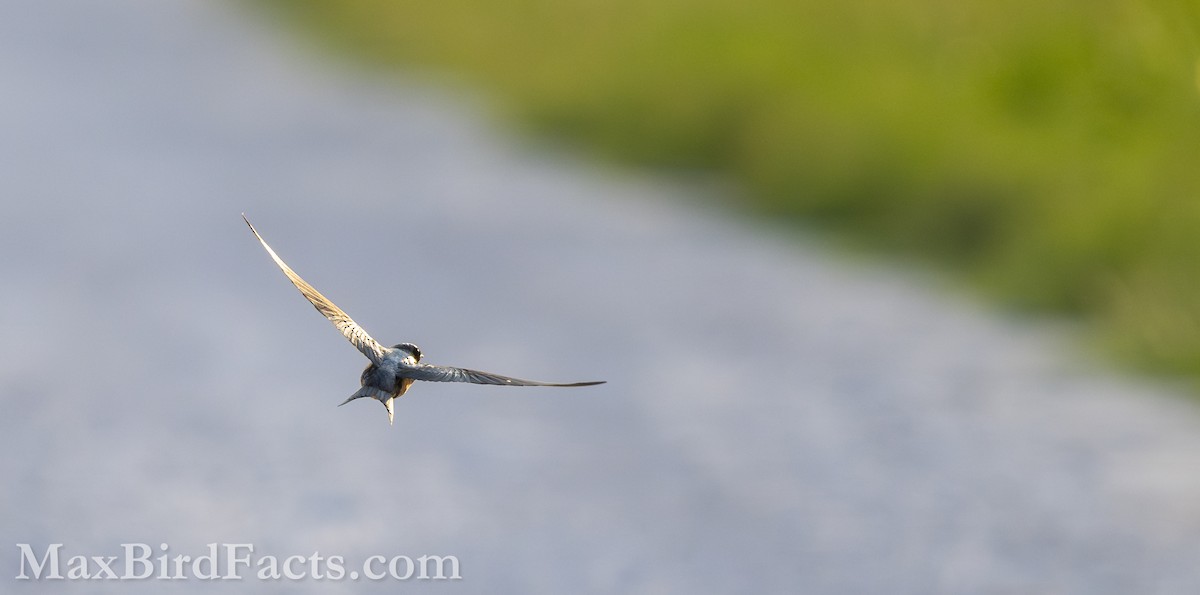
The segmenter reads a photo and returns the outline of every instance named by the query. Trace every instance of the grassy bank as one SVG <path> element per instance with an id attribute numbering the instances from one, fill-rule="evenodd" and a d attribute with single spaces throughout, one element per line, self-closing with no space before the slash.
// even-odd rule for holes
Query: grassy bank
<path id="1" fill-rule="evenodd" d="M 248 0 L 269 6 L 317 39 L 376 64 L 449 69 L 493 94 L 510 114 L 541 134 L 565 137 L 608 158 L 661 167 L 712 169 L 728 174 L 745 188 L 740 207 L 767 217 L 820 222 L 873 245 L 934 260 L 1010 306 L 1079 316 L 1108 347 L 1147 370 L 1200 374 L 1200 20 L 1200 6 L 1190 0 L 1018 0 L 1002 3 L 980 0 L 861 0 L 851 3 L 832 0 L 524 0 L 487 2 L 466 0 Z"/>

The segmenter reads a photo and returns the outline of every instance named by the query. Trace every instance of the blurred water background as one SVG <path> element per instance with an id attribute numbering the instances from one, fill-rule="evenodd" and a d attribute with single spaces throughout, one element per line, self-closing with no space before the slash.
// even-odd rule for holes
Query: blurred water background
<path id="1" fill-rule="evenodd" d="M 520 144 L 494 123 L 528 105 L 505 86 L 366 67 L 326 54 L 274 12 L 211 2 L 16 0 L 0 7 L 0 227 L 3 333 L 0 343 L 0 533 L 5 592 L 392 592 L 398 589 L 510 593 L 1194 593 L 1200 588 L 1200 415 L 1183 389 L 1122 377 L 1074 352 L 1073 333 L 998 315 L 943 289 L 939 275 L 840 257 L 823 239 L 723 213 L 720 203 L 776 195 L 709 155 L 729 129 L 673 121 L 635 97 L 596 96 L 593 109 L 644 119 L 619 125 L 549 110 L 525 119 L 574 138 L 644 135 L 644 156 L 613 147 L 613 154 L 676 168 L 666 174 L 616 172 L 549 145 Z M 1006 125 L 933 103 L 916 112 L 897 102 L 893 130 L 866 98 L 895 97 L 873 83 L 856 93 L 807 79 L 820 112 L 777 121 L 734 102 L 724 112 L 782 138 L 790 126 L 853 126 L 816 136 L 753 167 L 828 185 L 831 194 L 804 191 L 748 210 L 860 228 L 870 200 L 901 214 L 942 184 L 939 167 L 972 174 L 992 161 L 947 128 L 913 159 L 915 187 L 868 172 L 877 194 L 853 188 L 865 147 L 884 162 L 909 152 L 892 144 L 944 117 L 986 138 Z M 208 543 L 252 543 L 260 555 L 341 555 L 349 570 L 371 555 L 456 555 L 462 581 L 244 580 L 19 581 L 22 542 L 38 551 L 62 542 L 65 556 L 118 556 L 121 543 L 167 544 L 170 554 L 201 555 Z M 287 262 L 384 342 L 414 341 L 430 360 L 549 380 L 607 379 L 604 387 L 574 391 L 421 384 L 398 402 L 395 426 L 375 402 L 335 406 L 355 389 L 364 360 L 288 284 L 239 220 L 244 210 Z M 1183 166 L 1188 110 L 1196 86 L 1177 86 L 1179 69 L 1194 69 L 1185 20 L 1138 5 L 1101 5 L 1137 17 L 1130 64 L 1161 64 L 1158 92 L 1134 95 L 1132 113 L 1179 120 L 1151 129 L 1120 120 L 1115 134 L 1138 147 L 1134 180 L 1174 167 L 1149 211 L 1167 225 L 1139 237 L 1175 242 L 1167 231 L 1191 217 L 1194 173 Z M 531 60 L 544 53 L 572 73 L 603 72 L 610 50 L 597 46 L 591 64 L 540 44 L 555 11 L 492 44 L 482 34 L 507 32 L 500 6 L 464 5 L 455 21 L 461 55 L 526 53 L 527 67 L 493 71 L 497 80 L 550 69 Z M 1049 190 L 986 185 L 993 175 L 1038 171 L 1047 154 L 1066 159 L 1078 146 L 1069 130 L 1043 148 L 1034 123 L 994 138 L 1006 160 L 962 183 L 982 206 L 1041 220 Z M 745 14 L 789 41 L 797 21 L 833 49 L 856 47 L 848 34 L 821 24 L 842 23 L 844 9 L 804 4 L 804 19 Z M 693 47 L 646 29 L 642 42 L 663 49 L 625 57 L 648 87 L 696 91 L 652 74 Z M 900 19 L 881 4 L 851 21 L 885 42 L 889 31 L 950 24 Z M 882 41 L 862 48 L 899 89 L 921 87 Z M 933 228 L 888 223 L 879 241 L 921 255 Z M 969 277 L 992 278 L 971 233 L 947 247 Z M 627 8 L 641 26 L 675 23 L 666 3 Z M 721 31 L 742 20 L 698 11 L 687 31 Z M 624 31 L 611 13 L 576 4 L 577 22 Z M 663 128 L 718 137 L 681 154 Z M 835 79 L 873 78 L 832 59 L 809 65 Z M 1069 6 L 1050 14 L 1043 42 L 1072 31 Z M 1112 184 L 1078 182 L 1111 193 L 1097 203 L 1141 211 Z M 344 27 L 391 52 L 394 40 L 372 34 L 366 18 Z M 1058 91 L 1055 69 L 1047 93 L 1070 103 L 1095 94 Z M 996 22 L 944 5 L 948 20 Z M 742 102 L 759 101 L 757 88 L 730 84 Z M 1052 116 L 1099 114 L 1053 103 Z M 954 213 L 936 224 L 955 231 L 967 224 Z M 1115 158 L 1122 149 L 1100 141 L 1091 151 Z M 513 9 L 522 19 L 544 14 L 524 2 Z M 454 49 L 417 36 L 409 47 Z M 559 103 L 552 87 L 528 92 Z M 945 68 L 966 77 L 952 53 Z M 568 46 L 588 36 L 559 32 Z M 415 31 L 440 29 L 431 15 Z M 964 37 L 967 50 L 992 38 Z M 1030 228 L 1030 243 L 1054 235 Z M 842 187 L 851 207 L 833 206 Z"/>
<path id="2" fill-rule="evenodd" d="M 733 180 L 741 191 L 726 198 L 736 209 L 773 220 L 837 230 L 841 241 L 933 262 L 1004 307 L 1083 320 L 1091 346 L 1143 371 L 1186 375 L 1200 370 L 1200 286 L 1194 273 L 1200 249 L 1195 233 L 1200 221 L 1200 5 L 1190 0 L 1067 0 L 1010 2 L 921 0 L 578 1 L 530 0 L 516 3 L 466 0 L 433 3 L 384 0 L 256 0 L 317 44 L 367 63 L 468 83 L 487 90 L 496 111 L 546 137 L 566 139 L 606 158 L 688 172 L 712 172 Z"/>

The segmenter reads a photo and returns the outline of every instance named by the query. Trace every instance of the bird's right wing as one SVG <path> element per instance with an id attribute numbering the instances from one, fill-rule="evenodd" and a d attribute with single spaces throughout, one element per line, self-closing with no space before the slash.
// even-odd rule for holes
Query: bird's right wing
<path id="1" fill-rule="evenodd" d="M 440 382 L 461 382 L 492 385 L 525 386 L 575 387 L 602 384 L 605 381 L 599 381 L 568 383 L 552 383 L 519 379 L 481 371 L 454 367 L 423 364 L 416 364 L 405 367 L 402 372 L 403 376 L 418 380 Z"/>
<path id="2" fill-rule="evenodd" d="M 278 266 L 292 283 L 311 304 L 322 314 L 361 352 L 376 365 L 381 364 L 384 356 L 388 350 L 374 339 L 361 327 L 343 311 L 304 280 L 287 265 L 260 236 L 254 227 L 243 214 L 244 219 L 252 232 Z"/>

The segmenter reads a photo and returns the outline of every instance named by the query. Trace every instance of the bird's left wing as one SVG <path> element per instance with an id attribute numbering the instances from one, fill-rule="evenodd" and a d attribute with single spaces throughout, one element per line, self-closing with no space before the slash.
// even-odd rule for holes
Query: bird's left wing
<path id="1" fill-rule="evenodd" d="M 361 327 L 343 311 L 304 280 L 285 263 L 261 237 L 243 213 L 243 218 L 253 233 L 274 261 L 292 283 L 315 308 L 335 325 L 338 330 L 361 352 L 376 365 L 381 364 L 384 356 L 388 350 L 374 339 Z"/>
<path id="2" fill-rule="evenodd" d="M 412 364 L 403 368 L 402 375 L 417 380 L 440 382 L 462 382 L 478 384 L 520 386 L 576 387 L 602 384 L 606 381 L 599 381 L 568 383 L 552 383 L 519 379 L 486 372 L 462 368 L 422 364 Z"/>

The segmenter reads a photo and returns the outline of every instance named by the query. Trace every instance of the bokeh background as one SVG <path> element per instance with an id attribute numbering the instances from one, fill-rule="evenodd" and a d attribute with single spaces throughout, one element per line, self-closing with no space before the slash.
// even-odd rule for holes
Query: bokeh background
<path id="1" fill-rule="evenodd" d="M 1186 375 L 1196 366 L 1195 277 L 1197 74 L 1196 8 L 1188 2 L 1104 3 L 545 3 L 12 1 L 0 6 L 0 313 L 0 473 L 0 563 L 6 592 L 140 592 L 853 593 L 1196 593 L 1200 581 L 1200 417 Z M 209 543 L 254 543 L 258 555 L 343 555 L 348 571 L 370 555 L 456 555 L 464 578 L 456 582 L 289 581 L 19 581 L 19 544 L 64 544 L 64 556 L 119 555 L 121 543 L 168 544 L 171 554 L 200 555 Z M 394 427 L 375 402 L 335 406 L 355 389 L 364 360 L 288 284 L 239 219 L 244 211 L 286 261 L 385 343 L 415 341 L 431 361 L 549 380 L 609 380 L 598 389 L 562 390 L 420 384 L 398 402 Z M 1118 374 L 1113 368 L 1183 374 L 1152 378 Z"/>
<path id="2" fill-rule="evenodd" d="M 1147 371 L 1174 373 L 1200 372 L 1200 285 L 1195 282 L 1200 217 L 1200 6 L 1188 0 L 1008 2 L 772 0 L 517 2 L 272 1 L 258 0 L 321 45 L 383 67 L 438 69 L 488 90 L 502 112 L 545 136 L 574 140 L 600 156 L 686 171 L 717 172 L 736 181 L 740 191 L 728 199 L 741 211 L 850 232 L 845 240 L 933 260 L 1007 307 L 1083 319 L 1094 333 L 1089 342 Z"/>

